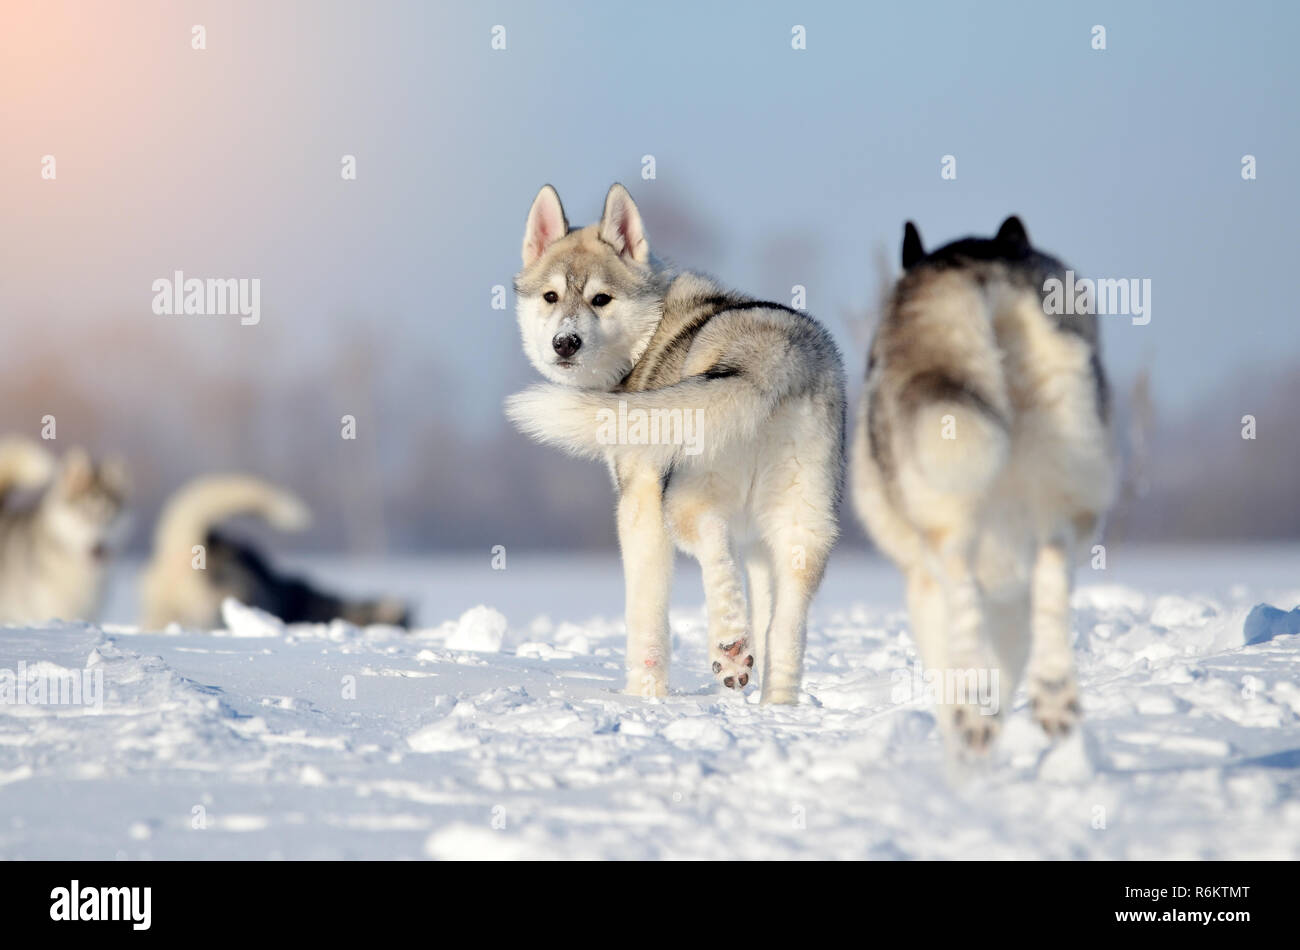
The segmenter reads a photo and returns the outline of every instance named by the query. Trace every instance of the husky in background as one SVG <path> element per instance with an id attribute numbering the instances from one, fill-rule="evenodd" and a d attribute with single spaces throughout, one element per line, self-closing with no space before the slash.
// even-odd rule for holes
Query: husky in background
<path id="1" fill-rule="evenodd" d="M 903 268 L 873 342 L 852 453 L 852 490 L 857 511 L 878 547 L 905 573 L 910 619 L 922 661 L 931 672 L 997 671 L 996 704 L 947 699 L 939 716 L 947 735 L 978 751 L 997 736 L 998 718 L 1027 667 L 1029 700 L 1035 717 L 1050 736 L 1067 733 L 1080 715 L 1070 644 L 1070 590 L 1075 547 L 1093 536 L 1116 494 L 1117 478 L 1107 383 L 1100 361 L 1096 315 L 1055 316 L 1046 312 L 1044 284 L 1049 277 L 1064 278 L 1065 265 L 1033 248 L 1020 220 L 1011 216 L 992 239 L 967 238 L 926 254 L 914 224 L 906 224 L 902 255 Z"/>
<path id="2" fill-rule="evenodd" d="M 55 457 L 37 442 L 21 437 L 7 437 L 0 440 L 0 505 L 4 504 L 12 492 L 40 488 L 47 484 L 56 470 Z"/>
<path id="3" fill-rule="evenodd" d="M 101 601 L 107 559 L 123 528 L 127 481 L 124 464 L 111 459 L 97 465 L 83 449 L 73 448 L 58 462 L 41 446 L 23 439 L 0 442 L 0 555 L 0 623 L 34 623 L 54 619 L 95 620 Z M 48 486 L 31 505 L 14 509 L 7 505 L 13 489 L 32 489 Z"/>
<path id="4" fill-rule="evenodd" d="M 240 515 L 255 515 L 282 531 L 302 530 L 311 522 L 308 508 L 293 495 L 248 475 L 211 476 L 191 482 L 172 497 L 162 512 L 155 532 L 153 557 L 146 569 L 141 586 L 145 628 L 158 630 L 173 622 L 189 627 L 210 628 L 221 624 L 220 606 L 227 596 L 266 611 L 288 623 L 324 623 L 340 618 L 362 626 L 370 624 L 408 625 L 409 613 L 404 603 L 384 600 L 352 601 L 320 591 L 302 579 L 281 575 L 251 546 L 216 529 L 218 522 Z"/>
<path id="5" fill-rule="evenodd" d="M 609 191 L 599 223 L 571 230 L 557 194 L 549 185 L 541 189 L 528 214 L 522 249 L 523 268 L 515 282 L 524 353 L 551 382 L 510 397 L 506 413 L 532 438 L 608 463 L 618 495 L 617 525 L 625 572 L 628 692 L 657 697 L 667 693 L 670 641 L 667 615 L 674 543 L 699 561 L 704 576 L 711 671 L 724 687 L 742 691 L 761 670 L 763 702 L 794 703 L 801 684 L 807 610 L 838 532 L 836 512 L 843 474 L 845 395 L 840 355 L 826 330 L 803 313 L 729 292 L 704 276 L 670 273 L 651 257 L 640 213 L 626 190 L 616 183 Z M 647 437 L 658 419 L 664 425 L 659 441 Z M 697 440 L 679 438 L 690 428 Z"/>

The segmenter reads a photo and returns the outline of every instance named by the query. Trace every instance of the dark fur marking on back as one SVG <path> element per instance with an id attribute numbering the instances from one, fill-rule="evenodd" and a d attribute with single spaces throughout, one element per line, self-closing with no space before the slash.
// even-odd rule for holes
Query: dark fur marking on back
<path id="1" fill-rule="evenodd" d="M 712 380 L 729 378 L 737 376 L 741 374 L 741 370 L 738 368 L 719 364 L 705 371 L 702 375 L 707 379 Z"/>
<path id="2" fill-rule="evenodd" d="M 674 466 L 670 465 L 661 475 L 660 480 L 660 486 L 661 498 L 667 494 L 674 472 Z"/>
<path id="3" fill-rule="evenodd" d="M 746 301 L 733 303 L 727 306 L 720 312 L 735 311 L 744 311 L 758 309 L 774 309 L 798 316 L 807 317 L 803 312 L 791 307 L 768 301 L 750 300 Z"/>
<path id="4" fill-rule="evenodd" d="M 1090 364 L 1093 376 L 1097 411 L 1100 418 L 1105 422 L 1109 422 L 1111 413 L 1111 394 L 1108 380 L 1100 356 L 1100 352 L 1094 347 L 1091 354 Z"/>
<path id="5" fill-rule="evenodd" d="M 870 456 L 880 470 L 887 484 L 892 481 L 894 474 L 894 462 L 892 452 L 889 445 L 879 398 L 870 398 L 867 404 L 867 415 L 866 424 Z"/>
<path id="6" fill-rule="evenodd" d="M 901 388 L 898 398 L 899 406 L 902 412 L 910 415 L 926 404 L 946 401 L 960 403 L 977 410 L 1004 428 L 1009 428 L 1009 423 L 991 401 L 967 383 L 954 377 L 942 368 L 919 372 Z"/>

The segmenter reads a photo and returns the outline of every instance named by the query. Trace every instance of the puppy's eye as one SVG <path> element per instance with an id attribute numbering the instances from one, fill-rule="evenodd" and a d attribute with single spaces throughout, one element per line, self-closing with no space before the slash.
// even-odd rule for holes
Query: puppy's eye
<path id="1" fill-rule="evenodd" d="M 554 291 L 548 291 L 543 295 L 543 299 L 548 303 L 553 304 L 558 301 L 558 294 Z"/>
<path id="2" fill-rule="evenodd" d="M 612 299 L 609 294 L 599 293 L 593 297 L 591 302 L 594 307 L 603 307 L 610 303 Z"/>

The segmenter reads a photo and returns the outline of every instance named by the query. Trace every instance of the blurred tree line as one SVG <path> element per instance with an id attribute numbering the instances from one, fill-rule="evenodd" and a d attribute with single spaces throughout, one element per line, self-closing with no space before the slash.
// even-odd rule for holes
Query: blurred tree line
<path id="1" fill-rule="evenodd" d="M 246 470 L 299 492 L 317 515 L 312 531 L 285 546 L 361 554 L 445 550 L 486 551 L 498 544 L 520 548 L 613 548 L 613 495 L 605 469 L 534 444 L 508 428 L 497 406 L 471 405 L 433 359 L 392 360 L 395 346 L 377 315 L 342 314 L 336 331 L 313 341 L 275 337 L 273 326 L 236 334 L 216 322 L 182 334 L 161 334 L 147 321 L 109 315 L 76 340 L 49 337 L 32 324 L 13 328 L 9 348 L 0 354 L 0 429 L 39 438 L 41 417 L 56 416 L 59 450 L 75 444 L 124 455 L 133 471 L 134 549 L 146 548 L 157 511 L 170 494 L 195 475 Z M 1300 538 L 1299 372 L 1294 364 L 1251 370 L 1194 405 L 1171 412 L 1153 403 L 1149 376 L 1112 381 L 1126 474 L 1121 499 L 1110 519 L 1107 537 L 1116 542 L 1278 541 Z M 689 201 L 667 188 L 651 192 L 642 208 L 655 222 L 656 246 L 673 248 L 682 260 L 718 260 L 722 240 L 693 214 Z M 881 248 L 874 259 L 876 302 L 858 313 L 819 314 L 842 339 L 849 369 L 850 426 L 856 417 L 862 359 L 892 274 L 890 256 Z M 507 311 L 492 336 L 497 350 L 465 354 L 500 379 L 500 397 L 536 380 L 519 351 L 512 313 Z M 778 234 L 752 249 L 760 271 L 818 276 L 820 250 L 815 236 Z M 845 544 L 866 544 L 847 503 L 844 508 Z M 1243 414 L 1256 417 L 1257 438 L 1242 439 Z M 356 440 L 340 436 L 345 414 L 356 418 Z M 788 287 L 755 288 L 781 300 Z"/>

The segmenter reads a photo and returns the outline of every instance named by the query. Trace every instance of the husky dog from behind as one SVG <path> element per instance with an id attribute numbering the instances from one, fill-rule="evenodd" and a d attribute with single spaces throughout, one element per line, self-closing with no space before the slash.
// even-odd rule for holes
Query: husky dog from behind
<path id="1" fill-rule="evenodd" d="M 17 509 L 5 504 L 0 513 L 0 623 L 31 623 L 54 619 L 95 620 L 100 606 L 107 560 L 125 524 L 124 511 L 128 483 L 124 464 L 113 458 L 96 465 L 85 451 L 74 447 L 59 462 L 42 447 L 26 440 L 7 440 L 0 444 L 0 501 L 5 501 L 13 489 L 46 487 L 34 503 Z"/>
<path id="2" fill-rule="evenodd" d="M 523 268 L 515 280 L 524 353 L 549 382 L 510 397 L 506 413 L 521 430 L 541 442 L 608 463 L 617 493 L 617 526 L 625 573 L 628 692 L 650 697 L 667 694 L 670 651 L 668 608 L 674 543 L 700 561 L 707 604 L 709 658 L 713 674 L 724 687 L 740 691 L 759 675 L 763 702 L 796 703 L 801 683 L 807 612 L 837 534 L 837 505 L 843 479 L 845 397 L 841 359 L 829 334 L 815 320 L 791 308 L 734 294 L 698 273 L 671 273 L 651 256 L 639 210 L 621 184 L 610 188 L 599 223 L 571 230 L 555 189 L 543 186 L 528 213 L 522 248 Z"/>
<path id="3" fill-rule="evenodd" d="M 259 479 L 238 474 L 200 478 L 178 491 L 163 508 L 155 532 L 153 557 L 144 574 L 141 587 L 145 628 L 158 630 L 173 622 L 189 627 L 210 628 L 221 624 L 220 604 L 228 597 L 271 613 L 287 623 L 324 623 L 340 618 L 361 626 L 372 624 L 408 625 L 407 606 L 393 600 L 352 601 L 321 591 L 304 580 L 279 574 L 252 546 L 215 528 L 220 521 L 240 515 L 257 515 L 279 530 L 298 531 L 310 524 L 310 511 L 298 498 Z"/>
<path id="4" fill-rule="evenodd" d="M 905 574 L 910 620 L 922 662 L 932 673 L 962 676 L 969 687 L 977 674 L 996 673 L 992 695 L 979 702 L 969 695 L 945 698 L 939 715 L 947 736 L 962 746 L 981 751 L 997 736 L 999 717 L 1026 668 L 1029 700 L 1035 717 L 1050 736 L 1067 733 L 1080 715 L 1070 644 L 1070 592 L 1076 547 L 1093 536 L 1117 492 L 1117 465 L 1111 431 L 1108 385 L 1100 362 L 1096 315 L 1051 315 L 1045 305 L 1045 281 L 1064 277 L 1065 264 L 1033 248 L 1020 219 L 1010 216 L 992 239 L 967 237 L 927 254 L 911 221 L 905 226 L 901 276 L 893 290 L 871 347 L 865 387 L 852 450 L 852 491 L 857 512 L 877 545 Z"/>

